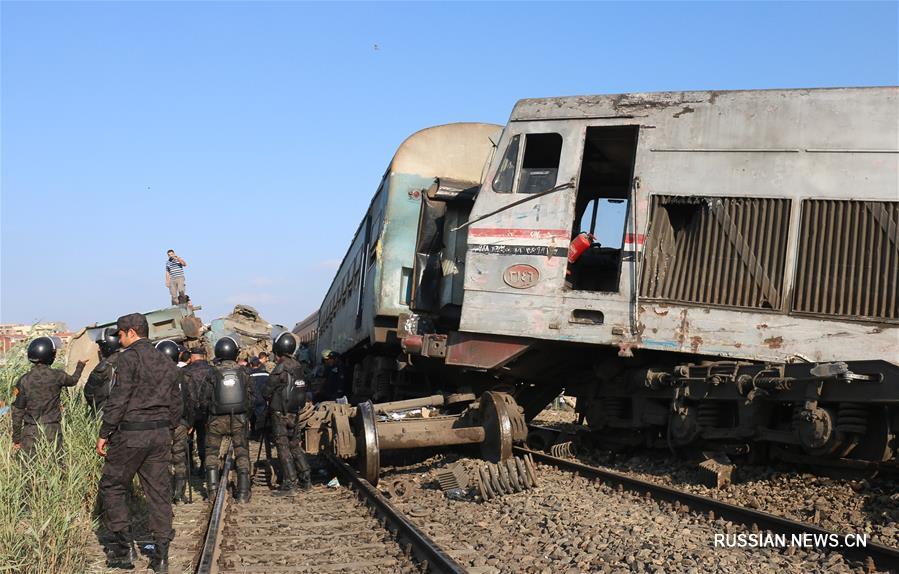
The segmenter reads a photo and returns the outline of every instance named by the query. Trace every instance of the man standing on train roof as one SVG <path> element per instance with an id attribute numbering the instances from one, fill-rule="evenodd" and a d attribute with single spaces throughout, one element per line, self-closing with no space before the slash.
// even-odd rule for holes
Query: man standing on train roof
<path id="1" fill-rule="evenodd" d="M 101 331 L 97 343 L 99 350 L 100 362 L 91 372 L 85 385 L 83 392 L 89 406 L 94 412 L 99 412 L 103 407 L 110 393 L 114 380 L 118 357 L 118 352 L 121 347 L 115 327 L 109 327 Z"/>
<path id="2" fill-rule="evenodd" d="M 190 375 L 178 368 L 178 384 L 182 405 L 182 410 L 179 422 L 173 433 L 171 452 L 171 461 L 173 468 L 174 480 L 172 503 L 186 502 L 185 489 L 188 479 L 188 455 L 187 446 L 188 436 L 191 432 L 197 403 L 195 384 Z M 181 352 L 179 345 L 172 340 L 163 340 L 156 344 L 156 348 L 177 365 Z"/>
<path id="3" fill-rule="evenodd" d="M 220 338 L 216 343 L 214 349 L 215 357 L 220 360 L 215 369 L 215 380 L 208 398 L 209 412 L 206 435 L 206 456 L 205 463 L 207 479 L 207 489 L 210 499 L 214 497 L 218 487 L 219 479 L 218 473 L 219 451 L 223 437 L 230 436 L 237 468 L 237 491 L 235 502 L 248 502 L 250 498 L 249 455 L 247 433 L 248 416 L 255 402 L 255 393 L 246 369 L 237 363 L 239 351 L 239 335 L 231 334 Z"/>
<path id="4" fill-rule="evenodd" d="M 298 485 L 305 490 L 311 489 L 311 471 L 301 444 L 302 431 L 305 425 L 304 415 L 310 412 L 307 396 L 306 378 L 307 374 L 301 366 L 293 357 L 297 344 L 293 334 L 280 327 L 274 327 L 273 332 L 273 350 L 277 364 L 269 377 L 265 392 L 265 397 L 269 404 L 273 426 L 273 432 L 282 469 L 282 483 L 278 495 L 293 495 Z"/>
<path id="5" fill-rule="evenodd" d="M 206 421 L 208 413 L 208 401 L 211 396 L 216 379 L 214 368 L 207 362 L 207 350 L 202 344 L 198 344 L 190 350 L 190 358 L 188 364 L 184 368 L 186 374 L 191 377 L 196 392 L 197 402 L 194 414 L 193 427 L 199 463 L 198 469 L 201 477 L 205 466 L 206 447 Z"/>
<path id="6" fill-rule="evenodd" d="M 170 249 L 167 252 L 167 259 L 165 267 L 165 284 L 170 292 L 172 305 L 187 304 L 187 299 L 185 289 L 185 277 L 183 269 L 188 265 L 183 258 L 175 254 L 174 250 Z"/>
<path id="7" fill-rule="evenodd" d="M 106 459 L 99 484 L 99 492 L 104 510 L 104 521 L 113 538 L 107 549 L 107 566 L 132 569 L 136 554 L 131 533 L 127 493 L 135 474 L 139 476 L 148 504 L 148 526 L 156 546 L 150 558 L 150 566 L 156 573 L 168 573 L 169 545 L 174 536 L 172 525 L 172 486 L 169 468 L 171 460 L 172 432 L 178 425 L 182 415 L 181 395 L 178 386 L 178 371 L 173 362 L 155 348 L 147 339 L 149 331 L 147 319 L 141 314 L 133 313 L 117 319 L 118 336 L 124 349 L 118 359 L 116 381 L 103 410 L 103 420 L 96 446 L 97 453 Z"/>
<path id="8" fill-rule="evenodd" d="M 30 456 L 34 451 L 34 445 L 42 432 L 50 443 L 55 443 L 58 449 L 62 447 L 60 397 L 62 388 L 74 386 L 80 377 L 85 365 L 84 361 L 79 361 L 73 374 L 68 376 L 63 370 L 51 368 L 57 352 L 61 347 L 61 340 L 56 337 L 38 337 L 31 342 L 27 349 L 27 358 L 32 364 L 32 368 L 18 379 L 14 388 L 14 401 L 11 407 L 12 415 L 12 436 L 13 448 Z"/>

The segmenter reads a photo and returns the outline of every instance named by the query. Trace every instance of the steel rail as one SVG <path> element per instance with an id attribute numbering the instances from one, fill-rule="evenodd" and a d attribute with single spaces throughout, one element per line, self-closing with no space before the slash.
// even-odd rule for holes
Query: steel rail
<path id="1" fill-rule="evenodd" d="M 406 518 L 403 514 L 393 507 L 387 499 L 345 462 L 328 453 L 328 460 L 345 483 L 352 484 L 357 493 L 386 521 L 388 530 L 396 536 L 406 540 L 406 545 L 400 543 L 404 551 L 413 553 L 425 571 L 443 573 L 464 573 L 468 571 L 442 550 L 432 539 Z"/>
<path id="2" fill-rule="evenodd" d="M 521 454 L 529 454 L 536 460 L 612 484 L 643 494 L 648 494 L 654 498 L 683 504 L 693 511 L 703 513 L 714 512 L 715 516 L 749 527 L 754 525 L 760 529 L 789 536 L 810 534 L 821 537 L 833 535 L 838 536 L 837 540 L 845 540 L 846 535 L 821 528 L 817 526 L 778 516 L 765 512 L 747 508 L 644 480 L 621 473 L 551 456 L 531 449 L 516 446 L 512 449 Z M 819 549 L 838 552 L 849 558 L 860 560 L 872 559 L 877 568 L 899 573 L 899 549 L 870 542 L 864 547 L 855 547 L 843 545 L 836 547 L 824 547 Z"/>
<path id="3" fill-rule="evenodd" d="M 219 479 L 219 484 L 214 503 L 211 510 L 207 529 L 197 565 L 194 572 L 198 574 L 209 574 L 213 570 L 216 553 L 227 492 L 227 483 L 233 460 L 233 449 L 229 449 Z"/>

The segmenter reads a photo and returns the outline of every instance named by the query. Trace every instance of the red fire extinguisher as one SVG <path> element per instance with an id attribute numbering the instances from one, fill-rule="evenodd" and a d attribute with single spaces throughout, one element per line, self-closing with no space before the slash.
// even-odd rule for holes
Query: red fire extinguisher
<path id="1" fill-rule="evenodd" d="M 583 253 L 586 250 L 593 244 L 593 235 L 586 232 L 581 232 L 570 243 L 568 251 L 568 260 L 569 264 L 575 263 Z"/>

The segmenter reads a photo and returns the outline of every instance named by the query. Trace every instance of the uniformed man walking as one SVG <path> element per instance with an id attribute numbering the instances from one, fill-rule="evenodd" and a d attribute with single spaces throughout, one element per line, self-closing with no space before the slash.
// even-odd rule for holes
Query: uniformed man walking
<path id="1" fill-rule="evenodd" d="M 12 405 L 12 438 L 14 449 L 19 449 L 28 456 L 33 455 L 36 439 L 43 433 L 49 442 L 56 444 L 57 448 L 62 447 L 60 397 L 62 388 L 74 386 L 80 377 L 85 366 L 85 362 L 78 362 L 74 373 L 70 376 L 60 369 L 50 368 L 55 359 L 57 351 L 62 346 L 60 339 L 53 337 L 38 337 L 31 342 L 27 349 L 27 358 L 33 364 L 32 368 L 18 379 L 15 386 L 15 399 Z"/>
<path id="2" fill-rule="evenodd" d="M 273 334 L 273 350 L 277 364 L 270 375 L 265 394 L 266 399 L 269 403 L 273 425 L 273 433 L 282 470 L 282 483 L 279 495 L 291 495 L 296 491 L 298 484 L 305 490 L 311 488 L 311 471 L 301 445 L 303 427 L 300 420 L 302 413 L 307 410 L 306 375 L 300 364 L 292 357 L 297 345 L 295 337 L 288 330 L 276 330 Z"/>
<path id="3" fill-rule="evenodd" d="M 190 376 L 181 369 L 178 369 L 178 383 L 182 404 L 182 411 L 178 426 L 174 429 L 171 451 L 171 459 L 174 477 L 173 496 L 173 503 L 186 502 L 185 489 L 188 479 L 187 440 L 193 424 L 195 407 L 197 402 L 194 382 Z M 178 344 L 170 340 L 163 340 L 156 344 L 156 348 L 177 365 L 180 358 L 181 350 Z"/>
<path id="4" fill-rule="evenodd" d="M 200 344 L 190 349 L 190 357 L 188 365 L 184 367 L 185 373 L 191 377 L 196 394 L 197 402 L 194 412 L 193 428 L 199 463 L 200 476 L 205 465 L 206 449 L 206 423 L 208 415 L 208 401 L 211 396 L 213 387 L 216 379 L 214 369 L 206 359 L 206 348 Z"/>
<path id="5" fill-rule="evenodd" d="M 117 352 L 121 347 L 116 329 L 111 327 L 102 331 L 97 342 L 99 349 L 100 361 L 90 374 L 84 388 L 84 395 L 89 405 L 94 412 L 99 412 L 103 407 L 109 395 L 114 379 L 118 356 Z"/>
<path id="6" fill-rule="evenodd" d="M 249 414 L 255 402 L 255 393 L 246 369 L 236 362 L 239 352 L 239 335 L 229 335 L 218 339 L 214 349 L 215 357 L 220 361 L 215 368 L 215 381 L 208 401 L 209 411 L 206 434 L 206 459 L 207 489 L 210 499 L 214 497 L 219 484 L 218 465 L 220 448 L 223 437 L 230 436 L 238 473 L 236 502 L 248 502 L 250 495 L 250 472 L 247 430 Z"/>
<path id="7" fill-rule="evenodd" d="M 114 538 L 108 547 L 107 564 L 112 567 L 131 568 L 136 555 L 131 535 L 129 511 L 125 495 L 136 473 L 139 477 L 148 503 L 148 525 L 155 543 L 155 549 L 150 559 L 150 566 L 156 573 L 168 573 L 169 544 L 175 534 L 172 528 L 172 487 L 169 467 L 171 460 L 172 430 L 178 425 L 182 412 L 177 369 L 171 361 L 153 347 L 147 339 L 149 329 L 146 318 L 137 312 L 118 318 L 117 325 L 119 339 L 124 349 L 119 357 L 115 384 L 104 407 L 102 424 L 96 446 L 97 454 L 106 458 L 99 486 L 104 512 L 104 522 Z"/>

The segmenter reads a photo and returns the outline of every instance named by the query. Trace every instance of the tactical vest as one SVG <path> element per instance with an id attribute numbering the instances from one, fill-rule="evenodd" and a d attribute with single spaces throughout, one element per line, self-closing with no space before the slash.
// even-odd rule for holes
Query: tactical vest
<path id="1" fill-rule="evenodd" d="M 179 378 L 178 382 L 182 400 L 182 412 L 181 416 L 182 420 L 189 423 L 192 416 L 192 407 L 193 398 L 191 395 L 190 383 L 189 376 L 185 373 L 179 373 Z"/>
<path id="2" fill-rule="evenodd" d="M 281 392 L 282 406 L 287 413 L 298 413 L 305 405 L 307 400 L 306 393 L 306 382 L 302 379 L 297 379 L 290 371 L 286 371 L 288 382 L 282 387 Z"/>
<path id="3" fill-rule="evenodd" d="M 224 368 L 217 371 L 216 381 L 213 390 L 210 410 L 213 415 L 232 414 L 241 414 L 246 412 L 247 408 L 246 402 L 247 390 L 246 385 L 240 376 L 237 368 Z"/>

